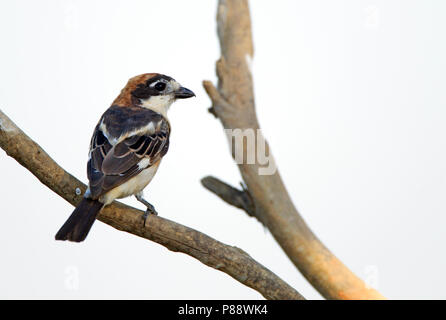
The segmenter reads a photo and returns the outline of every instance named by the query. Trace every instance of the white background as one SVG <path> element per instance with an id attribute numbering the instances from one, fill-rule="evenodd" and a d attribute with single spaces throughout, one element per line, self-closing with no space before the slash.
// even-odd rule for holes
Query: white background
<path id="1" fill-rule="evenodd" d="M 270 144 L 289 192 L 306 221 L 318 236 L 347 266 L 390 298 L 444 298 L 446 258 L 445 243 L 446 137 L 445 48 L 444 33 L 446 26 L 444 1 L 328 1 L 251 1 L 255 47 L 254 68 L 255 89 L 259 121 Z M 243 212 L 227 205 L 203 188 L 198 180 L 211 173 L 237 186 L 241 178 L 231 159 L 220 123 L 207 112 L 210 102 L 201 86 L 202 79 L 216 80 L 213 66 L 219 55 L 215 18 L 217 1 L 30 1 L 1 1 L 0 6 L 0 108 L 69 172 L 86 182 L 86 165 L 89 140 L 96 122 L 130 77 L 144 72 L 161 72 L 173 77 L 197 94 L 197 98 L 177 102 L 169 111 L 173 129 L 170 149 L 156 177 L 146 190 L 146 195 L 162 216 L 197 229 L 221 241 L 242 248 L 309 298 L 321 298 L 293 266 L 267 231 Z M 160 245 L 116 230 L 100 222 L 96 223 L 86 241 L 81 244 L 54 241 L 54 235 L 74 208 L 49 190 L 4 152 L 0 152 L 1 170 L 0 193 L 0 298 L 138 298 L 148 299 L 199 298 L 258 299 L 260 295 L 229 277 L 183 254 L 170 252 Z M 133 198 L 126 203 L 142 208 Z"/>

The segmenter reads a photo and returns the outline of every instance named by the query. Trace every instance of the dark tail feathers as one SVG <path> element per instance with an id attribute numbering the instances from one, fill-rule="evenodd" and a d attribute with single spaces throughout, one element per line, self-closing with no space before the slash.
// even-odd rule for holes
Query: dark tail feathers
<path id="1" fill-rule="evenodd" d="M 77 242 L 83 241 L 87 237 L 88 233 L 92 226 L 99 212 L 102 208 L 103 204 L 97 200 L 83 198 L 79 204 L 68 219 L 60 229 L 57 233 L 55 237 L 56 240 L 67 240 Z"/>

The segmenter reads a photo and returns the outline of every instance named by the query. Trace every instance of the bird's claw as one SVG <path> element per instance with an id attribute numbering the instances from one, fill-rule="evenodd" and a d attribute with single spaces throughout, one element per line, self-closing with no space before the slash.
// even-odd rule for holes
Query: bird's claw
<path id="1" fill-rule="evenodd" d="M 158 216 L 158 214 L 153 205 L 149 205 L 151 206 L 147 206 L 147 208 L 143 215 L 143 222 L 144 228 L 146 225 L 146 221 L 149 215 L 154 214 L 152 215 Z"/>

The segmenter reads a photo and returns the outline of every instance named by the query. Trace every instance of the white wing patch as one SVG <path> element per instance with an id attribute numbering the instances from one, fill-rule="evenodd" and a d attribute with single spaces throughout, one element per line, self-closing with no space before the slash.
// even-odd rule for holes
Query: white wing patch
<path id="1" fill-rule="evenodd" d="M 155 127 L 154 122 L 150 122 L 147 126 L 147 130 L 146 128 L 147 131 L 150 135 L 155 133 Z"/>
<path id="2" fill-rule="evenodd" d="M 141 160 L 138 164 L 138 168 L 140 169 L 144 169 L 148 167 L 151 163 L 151 159 L 147 158 L 145 158 Z"/>
<path id="3" fill-rule="evenodd" d="M 147 125 L 134 130 L 123 134 L 117 138 L 111 138 L 103 121 L 101 121 L 99 128 L 112 146 L 114 146 L 119 143 L 126 139 L 135 135 L 141 135 L 146 134 L 151 135 L 155 133 L 156 129 L 159 129 L 161 127 L 162 121 L 160 121 L 156 123 L 152 121 L 147 124 Z"/>
<path id="4" fill-rule="evenodd" d="M 104 123 L 104 119 L 102 119 L 101 124 L 100 122 L 99 128 L 102 132 L 108 141 L 113 147 L 115 145 L 122 140 L 120 140 L 121 136 L 119 139 L 115 138 L 111 138 L 109 133 Z"/>

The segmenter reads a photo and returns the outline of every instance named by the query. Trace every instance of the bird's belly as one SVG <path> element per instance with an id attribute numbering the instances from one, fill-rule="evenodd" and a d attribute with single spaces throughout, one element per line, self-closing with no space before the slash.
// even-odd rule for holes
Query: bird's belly
<path id="1" fill-rule="evenodd" d="M 100 201 L 107 205 L 114 201 L 116 199 L 122 198 L 139 193 L 141 191 L 149 184 L 156 172 L 159 166 L 159 162 L 145 169 L 135 176 L 126 182 L 116 187 L 105 194 L 101 197 Z"/>

